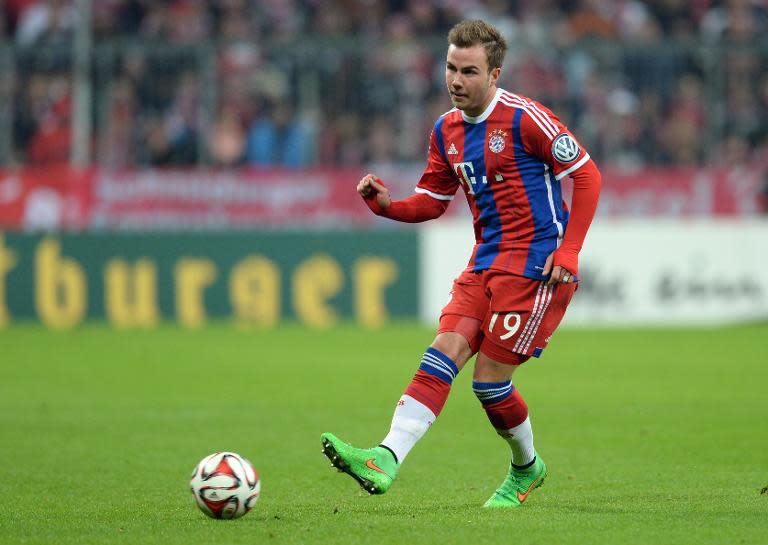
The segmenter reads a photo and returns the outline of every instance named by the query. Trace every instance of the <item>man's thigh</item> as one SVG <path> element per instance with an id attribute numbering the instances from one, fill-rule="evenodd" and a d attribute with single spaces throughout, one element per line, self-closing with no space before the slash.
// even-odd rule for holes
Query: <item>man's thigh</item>
<path id="1" fill-rule="evenodd" d="M 514 275 L 499 273 L 490 273 L 487 278 L 486 286 L 490 296 L 489 308 L 482 324 L 483 341 L 481 350 L 496 360 L 505 361 L 503 356 L 511 352 L 518 355 L 539 357 L 548 344 L 551 337 L 561 321 L 576 289 L 576 284 L 570 283 L 564 284 L 560 283 L 549 286 L 540 281 Z M 510 363 L 515 363 L 512 356 Z"/>
<path id="2" fill-rule="evenodd" d="M 473 354 L 477 352 L 483 339 L 483 334 L 481 328 L 483 322 L 488 312 L 490 300 L 486 291 L 484 279 L 484 273 L 476 273 L 464 271 L 453 283 L 448 302 L 442 310 L 439 323 L 438 334 L 448 332 L 456 332 L 465 337 L 468 342 Z"/>

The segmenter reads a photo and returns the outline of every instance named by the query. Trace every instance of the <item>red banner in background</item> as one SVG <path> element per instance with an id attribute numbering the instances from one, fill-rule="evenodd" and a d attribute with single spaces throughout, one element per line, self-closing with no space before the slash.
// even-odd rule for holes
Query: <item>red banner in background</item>
<path id="1" fill-rule="evenodd" d="M 373 217 L 355 191 L 355 187 L 362 174 L 357 170 L 245 170 L 173 170 L 157 170 L 114 172 L 103 171 L 96 174 L 94 204 L 91 216 L 92 225 L 100 227 L 139 228 L 241 228 L 257 226 L 277 227 L 308 226 L 339 226 L 372 223 Z"/>
<path id="2" fill-rule="evenodd" d="M 384 222 L 371 214 L 354 189 L 363 172 L 357 169 L 315 170 L 172 170 L 114 171 L 98 170 L 77 171 L 64 167 L 0 171 L 0 229 L 82 229 L 90 227 L 113 229 L 195 229 L 273 227 L 328 227 L 361 226 Z M 604 216 L 654 217 L 750 216 L 761 213 L 762 174 L 756 170 L 739 169 L 723 170 L 680 168 L 674 169 L 604 170 L 599 215 Z M 420 168 L 380 172 L 396 199 L 410 195 L 421 172 Z M 451 215 L 468 213 L 462 197 L 458 197 L 447 212 Z M 563 185 L 567 200 L 572 185 L 566 181 Z"/>
<path id="3" fill-rule="evenodd" d="M 761 197 L 765 174 L 758 169 L 747 167 L 727 169 L 671 168 L 649 168 L 633 170 L 610 169 L 603 171 L 603 189 L 600 199 L 599 213 L 604 216 L 621 217 L 646 217 L 650 216 L 677 217 L 738 216 L 749 216 L 764 213 Z M 566 182 L 563 186 L 570 191 L 571 184 Z"/>
<path id="4" fill-rule="evenodd" d="M 93 170 L 75 170 L 65 166 L 57 167 L 26 168 L 13 171 L 0 171 L 0 228 L 7 229 L 42 230 L 61 229 L 80 230 L 88 227 L 93 194 Z"/>

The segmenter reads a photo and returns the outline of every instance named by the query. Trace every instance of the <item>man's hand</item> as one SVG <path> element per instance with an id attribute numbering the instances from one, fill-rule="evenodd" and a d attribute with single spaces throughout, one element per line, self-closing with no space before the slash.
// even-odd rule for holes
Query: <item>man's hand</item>
<path id="1" fill-rule="evenodd" d="M 554 252 L 547 257 L 544 267 L 543 272 L 545 276 L 551 272 L 550 278 L 547 282 L 547 285 L 552 285 L 558 283 L 568 283 L 576 281 L 571 273 L 566 269 L 558 265 L 553 267 L 552 268 Z"/>
<path id="2" fill-rule="evenodd" d="M 364 199 L 369 200 L 374 199 L 378 205 L 382 210 L 387 209 L 391 203 L 391 197 L 389 191 L 374 174 L 368 174 L 360 180 L 357 186 L 357 191 Z"/>

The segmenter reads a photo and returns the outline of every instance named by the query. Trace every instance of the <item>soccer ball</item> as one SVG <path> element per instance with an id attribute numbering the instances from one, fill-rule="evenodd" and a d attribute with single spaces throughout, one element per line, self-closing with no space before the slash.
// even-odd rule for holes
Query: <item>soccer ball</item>
<path id="1" fill-rule="evenodd" d="M 251 510 L 259 496 L 261 486 L 259 476 L 248 460 L 233 452 L 217 452 L 204 458 L 196 467 L 193 472 L 190 486 L 197 505 L 201 511 L 210 517 L 220 519 L 233 519 L 241 517 Z"/>

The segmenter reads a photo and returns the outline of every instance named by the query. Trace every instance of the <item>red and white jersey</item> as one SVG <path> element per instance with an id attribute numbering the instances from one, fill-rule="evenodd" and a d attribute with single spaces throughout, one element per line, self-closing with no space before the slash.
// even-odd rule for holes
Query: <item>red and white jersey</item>
<path id="1" fill-rule="evenodd" d="M 490 269 L 501 270 L 539 280 L 545 279 L 542 273 L 546 258 L 559 246 L 568 223 L 569 214 L 567 204 L 563 201 L 560 180 L 588 163 L 590 157 L 559 119 L 547 108 L 528 98 L 498 89 L 491 103 L 479 117 L 471 117 L 456 108 L 437 119 L 430 138 L 428 163 L 415 190 L 441 200 L 452 200 L 459 187 L 463 188 L 473 216 L 476 244 L 467 269 L 476 271 Z"/>

